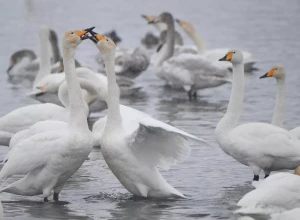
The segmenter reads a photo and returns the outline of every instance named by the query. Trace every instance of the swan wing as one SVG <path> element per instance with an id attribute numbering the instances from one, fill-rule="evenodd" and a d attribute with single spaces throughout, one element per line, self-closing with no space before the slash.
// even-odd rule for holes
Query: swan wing
<path id="1" fill-rule="evenodd" d="M 264 123 L 247 123 L 238 126 L 232 130 L 229 134 L 233 144 L 237 146 L 242 146 L 250 152 L 251 150 L 257 158 L 268 156 L 274 158 L 289 158 L 300 162 L 300 141 L 299 141 L 285 129 L 270 124 Z"/>
<path id="2" fill-rule="evenodd" d="M 64 149 L 63 145 L 65 145 L 66 140 L 62 138 L 62 134 L 65 130 L 59 130 L 57 131 L 53 131 L 41 133 L 33 136 L 23 141 L 19 142 L 17 146 L 11 149 L 4 159 L 4 165 L 0 173 L 0 179 L 5 179 L 13 175 L 20 174 L 25 174 L 39 167 L 43 166 L 56 154 L 60 157 L 59 152 L 63 153 Z"/>
<path id="3" fill-rule="evenodd" d="M 128 137 L 129 146 L 136 157 L 146 162 L 150 165 L 159 167 L 165 169 L 169 169 L 170 165 L 173 165 L 184 160 L 190 153 L 190 147 L 188 144 L 188 140 L 193 140 L 202 143 L 206 143 L 204 140 L 188 133 L 180 130 L 172 126 L 157 120 L 144 113 L 138 111 L 122 105 L 121 109 L 124 129 L 126 130 Z M 124 112 L 128 113 L 125 115 L 132 115 L 136 117 L 136 121 L 132 120 L 128 120 L 128 117 L 124 119 Z"/>

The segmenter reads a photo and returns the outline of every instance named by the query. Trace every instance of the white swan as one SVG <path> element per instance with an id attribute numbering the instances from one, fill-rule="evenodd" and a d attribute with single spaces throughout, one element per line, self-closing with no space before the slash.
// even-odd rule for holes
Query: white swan
<path id="1" fill-rule="evenodd" d="M 199 54 L 203 55 L 207 60 L 214 61 L 218 61 L 218 59 L 226 53 L 229 49 L 227 48 L 223 48 L 208 50 L 205 49 L 205 46 L 203 41 L 199 35 L 197 33 L 195 29 L 191 23 L 177 19 L 176 18 L 177 23 L 181 26 L 184 31 L 194 42 L 198 49 Z M 243 56 L 244 60 L 244 69 L 247 73 L 253 70 L 253 65 L 255 64 L 255 60 L 253 59 L 252 54 L 246 51 L 242 51 Z M 232 66 L 229 62 L 227 67 L 232 68 Z"/>
<path id="2" fill-rule="evenodd" d="M 200 89 L 215 87 L 230 82 L 229 73 L 227 67 L 223 67 L 216 62 L 212 62 L 205 59 L 203 56 L 186 53 L 182 53 L 176 56 L 173 56 L 174 50 L 174 21 L 172 16 L 169 12 L 165 12 L 160 15 L 151 21 L 155 23 L 163 22 L 167 24 L 167 42 L 159 52 L 161 55 L 157 61 L 158 69 L 157 75 L 168 83 L 177 87 L 180 86 L 184 88 L 188 93 L 190 99 L 192 99 L 192 96 L 197 96 L 196 91 Z"/>
<path id="3" fill-rule="evenodd" d="M 66 84 L 64 83 L 60 85 L 58 94 L 60 102 L 64 107 L 59 106 L 55 104 L 50 103 L 40 104 L 35 104 L 22 107 L 14 110 L 4 116 L 0 118 L 0 145 L 7 146 L 9 145 L 10 140 L 14 134 L 30 127 L 40 121 L 49 120 L 56 120 L 63 121 L 67 122 L 68 118 L 69 106 L 69 98 Z M 80 85 L 86 92 L 84 96 L 85 102 L 85 113 L 87 118 L 89 114 L 89 109 L 88 105 L 92 104 L 99 96 L 98 92 L 102 92 L 97 90 L 92 82 L 83 79 L 79 79 Z M 42 89 L 46 90 L 46 86 Z"/>
<path id="4" fill-rule="evenodd" d="M 5 180 L 13 175 L 26 174 L 23 178 L 1 189 L 1 192 L 7 192 L 15 194 L 32 196 L 42 194 L 45 202 L 49 200 L 46 198 L 54 192 L 53 200 L 58 200 L 59 194 L 65 183 L 81 166 L 91 151 L 93 144 L 92 134 L 89 130 L 85 115 L 84 102 L 82 98 L 80 87 L 75 72 L 74 56 L 76 48 L 86 36 L 87 30 L 77 30 L 65 33 L 62 40 L 63 44 L 63 54 L 65 67 L 66 81 L 68 85 L 68 89 L 70 102 L 70 108 L 68 126 L 61 129 L 48 131 L 37 134 L 18 143 L 8 154 L 4 160 L 5 163 L 0 173 L 0 180 Z M 17 146 L 22 144 L 22 148 Z"/>
<path id="5" fill-rule="evenodd" d="M 7 70 L 7 74 L 11 77 L 27 77 L 32 78 L 34 79 L 37 74 L 39 70 L 40 58 L 38 58 L 36 54 L 31 50 L 27 49 L 23 49 L 16 52 L 11 55 L 10 60 L 9 66 Z M 40 31 L 40 35 L 42 33 L 47 36 L 47 40 L 44 42 L 45 46 L 49 47 L 49 42 L 53 52 L 53 59 L 52 66 L 50 66 L 50 71 L 54 72 L 58 69 L 59 63 L 58 61 L 60 57 L 58 44 L 57 37 L 56 33 L 52 30 L 51 29 L 50 33 L 48 27 L 44 26 L 41 26 Z M 49 60 L 50 62 L 50 58 L 49 56 Z"/>
<path id="6" fill-rule="evenodd" d="M 108 114 L 103 134 L 101 138 L 101 150 L 104 158 L 110 169 L 121 183 L 128 191 L 137 196 L 148 197 L 167 197 L 171 196 L 184 197 L 183 195 L 166 182 L 158 171 L 156 167 L 169 168 L 169 166 L 183 160 L 190 152 L 190 148 L 187 144 L 187 139 L 197 140 L 203 142 L 205 141 L 189 134 L 152 118 L 148 115 L 131 108 L 123 106 L 120 109 L 119 100 L 119 92 L 114 71 L 114 59 L 115 45 L 111 39 L 91 31 L 93 35 L 90 39 L 95 42 L 104 60 L 107 72 L 108 90 L 109 95 L 107 100 L 108 108 Z M 126 116 L 127 117 L 123 117 L 124 111 Z"/>
<path id="7" fill-rule="evenodd" d="M 281 212 L 285 210 L 289 210 L 300 207 L 300 191 L 299 187 L 300 181 L 300 166 L 295 170 L 295 174 L 287 173 L 277 173 L 270 176 L 266 179 L 256 184 L 256 189 L 246 194 L 237 204 L 241 208 L 236 211 L 236 213 L 243 214 L 270 214 L 278 212 Z"/>
<path id="8" fill-rule="evenodd" d="M 237 50 L 231 50 L 219 61 L 230 61 L 233 65 L 233 81 L 231 95 L 227 110 L 225 114 L 218 124 L 215 131 L 217 142 L 224 152 L 231 156 L 239 162 L 251 168 L 254 174 L 254 180 L 258 182 L 260 170 L 264 170 L 267 176 L 272 171 L 284 169 L 295 169 L 300 163 L 300 141 L 286 130 L 282 128 L 266 123 L 247 123 L 237 126 L 241 112 L 244 96 L 244 73 L 243 56 L 241 52 Z"/>
<path id="9" fill-rule="evenodd" d="M 261 78 L 274 77 L 276 80 L 276 101 L 273 114 L 272 121 L 271 123 L 280 127 L 283 127 L 284 118 L 285 110 L 285 69 L 281 66 L 273 66 L 267 73 L 260 77 Z M 294 135 L 299 139 L 300 139 L 300 126 L 290 130 L 290 133 Z"/>

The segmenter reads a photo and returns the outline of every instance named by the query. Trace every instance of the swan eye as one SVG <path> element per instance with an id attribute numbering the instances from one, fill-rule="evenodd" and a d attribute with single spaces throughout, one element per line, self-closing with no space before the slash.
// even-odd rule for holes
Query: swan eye
<path id="1" fill-rule="evenodd" d="M 237 52 L 232 52 L 235 54 Z"/>
<path id="2" fill-rule="evenodd" d="M 105 40 L 108 42 L 108 39 Z"/>
<path id="3" fill-rule="evenodd" d="M 71 34 L 74 34 L 74 32 L 71 32 Z"/>

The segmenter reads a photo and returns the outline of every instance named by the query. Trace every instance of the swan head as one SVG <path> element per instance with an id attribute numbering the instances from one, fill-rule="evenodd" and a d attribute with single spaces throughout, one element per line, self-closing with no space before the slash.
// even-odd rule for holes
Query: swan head
<path id="1" fill-rule="evenodd" d="M 299 166 L 295 169 L 294 174 L 295 174 L 300 176 L 300 166 Z"/>
<path id="2" fill-rule="evenodd" d="M 90 31 L 90 32 L 92 36 L 89 37 L 91 41 L 93 41 L 96 45 L 100 52 L 102 56 L 113 55 L 114 57 L 116 47 L 115 43 L 109 38 L 103 35 L 101 35 L 93 31 Z"/>
<path id="3" fill-rule="evenodd" d="M 243 63 L 243 57 L 242 53 L 238 50 L 236 49 L 233 49 L 229 50 L 223 58 L 219 59 L 219 61 L 228 61 L 232 63 L 233 64 L 239 64 Z"/>
<path id="4" fill-rule="evenodd" d="M 152 23 L 155 24 L 161 22 L 167 24 L 173 24 L 174 22 L 172 14 L 168 12 L 164 12 L 162 13 L 158 16 L 156 16 L 150 21 L 147 23 L 152 24 Z"/>
<path id="5" fill-rule="evenodd" d="M 83 30 L 79 30 L 69 31 L 64 34 L 62 39 L 63 43 L 64 46 L 76 48 L 74 47 L 77 47 L 83 40 L 88 39 L 88 32 L 93 30 L 95 28 L 93 27 Z"/>
<path id="6" fill-rule="evenodd" d="M 176 21 L 183 29 L 186 33 L 191 34 L 195 32 L 194 26 L 190 23 L 182 20 L 176 19 Z"/>
<path id="7" fill-rule="evenodd" d="M 260 78 L 275 77 L 277 79 L 279 79 L 284 78 L 285 74 L 285 71 L 283 67 L 281 66 L 275 66 L 270 69 L 269 70 L 267 73 L 260 77 Z"/>

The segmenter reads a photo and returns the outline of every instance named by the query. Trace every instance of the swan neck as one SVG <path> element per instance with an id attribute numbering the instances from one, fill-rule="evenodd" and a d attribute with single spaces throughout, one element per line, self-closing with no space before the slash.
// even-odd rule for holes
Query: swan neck
<path id="1" fill-rule="evenodd" d="M 204 42 L 203 41 L 200 36 L 199 36 L 195 30 L 193 32 L 189 33 L 188 34 L 194 42 L 196 44 L 198 51 L 199 54 L 203 54 L 205 50 Z"/>
<path id="2" fill-rule="evenodd" d="M 158 31 L 160 33 L 165 30 L 166 30 L 166 27 L 164 23 L 159 22 L 159 23 L 152 24 L 154 25 L 154 26 Z"/>
<path id="3" fill-rule="evenodd" d="M 244 67 L 243 63 L 239 63 L 241 64 L 233 64 L 233 77 L 231 94 L 229 102 L 226 113 L 220 121 L 217 127 L 218 130 L 227 131 L 227 132 L 234 128 L 237 124 L 239 120 L 242 108 L 244 97 Z"/>
<path id="4" fill-rule="evenodd" d="M 108 110 L 108 114 L 106 127 L 109 129 L 110 128 L 115 128 L 115 127 L 120 125 L 122 121 L 121 119 L 120 110 L 119 89 L 118 84 L 117 86 L 115 71 L 114 57 L 114 52 L 110 52 L 112 53 L 106 55 L 104 58 L 105 65 L 106 69 L 108 85 L 108 96 L 107 100 Z"/>
<path id="5" fill-rule="evenodd" d="M 283 127 L 284 118 L 285 108 L 285 78 L 284 76 L 280 78 L 276 78 L 277 83 L 276 86 L 276 101 L 274 109 L 274 113 L 272 119 L 272 124 L 281 127 Z"/>
<path id="6" fill-rule="evenodd" d="M 171 57 L 172 57 L 174 53 L 175 39 L 175 33 L 174 20 L 171 21 L 173 22 L 167 23 L 167 31 L 166 42 L 165 44 L 166 48 L 161 50 L 162 53 L 164 53 L 162 57 L 162 58 L 158 64 L 159 66 L 162 65 L 163 62 L 167 60 Z"/>
<path id="7" fill-rule="evenodd" d="M 60 56 L 60 51 L 57 39 L 54 39 L 53 37 L 51 38 L 50 39 L 50 44 L 52 49 L 53 57 L 53 64 L 60 62 L 61 54 Z"/>
<path id="8" fill-rule="evenodd" d="M 42 33 L 44 34 L 40 33 L 39 40 L 40 38 L 40 57 L 39 70 L 37 75 L 34 81 L 33 86 L 34 90 L 39 81 L 43 78 L 51 73 L 51 61 L 49 47 L 49 39 L 48 41 L 49 31 L 48 34 Z"/>
<path id="9" fill-rule="evenodd" d="M 63 49 L 63 60 L 65 71 L 65 77 L 68 89 L 70 103 L 69 106 L 69 124 L 72 126 L 79 128 L 84 128 L 88 129 L 88 127 L 86 117 L 86 112 L 84 106 L 84 102 L 82 96 L 81 90 L 77 76 L 74 74 L 76 73 L 75 66 L 74 58 L 75 54 L 75 48 L 64 46 Z"/>

